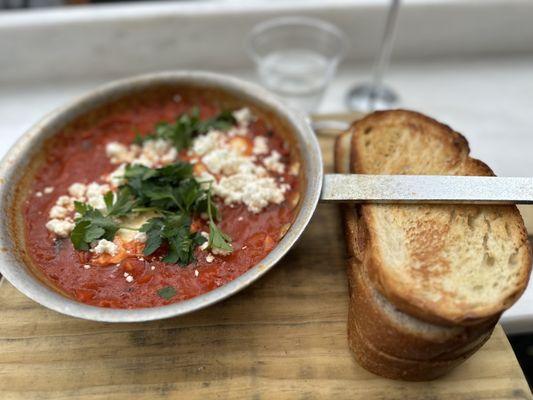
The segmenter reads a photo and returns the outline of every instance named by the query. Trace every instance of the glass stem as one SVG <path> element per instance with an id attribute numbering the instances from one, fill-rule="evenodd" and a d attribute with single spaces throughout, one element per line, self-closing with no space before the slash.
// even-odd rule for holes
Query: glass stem
<path id="1" fill-rule="evenodd" d="M 377 59 L 374 68 L 372 83 L 372 88 L 370 92 L 368 108 L 370 110 L 375 110 L 375 103 L 381 89 L 383 82 L 384 75 L 390 63 L 390 59 L 394 41 L 397 24 L 400 5 L 400 0 L 391 0 L 391 4 L 388 12 L 384 34 L 381 42 Z"/>

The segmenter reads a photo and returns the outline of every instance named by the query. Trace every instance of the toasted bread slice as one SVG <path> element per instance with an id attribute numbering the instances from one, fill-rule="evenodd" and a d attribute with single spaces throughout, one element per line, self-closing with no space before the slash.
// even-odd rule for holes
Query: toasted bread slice
<path id="1" fill-rule="evenodd" d="M 496 323 L 495 319 L 476 325 L 465 327 L 461 326 L 449 327 L 431 324 L 410 316 L 398 310 L 377 291 L 368 280 L 363 265 L 352 259 L 348 271 L 351 290 L 350 306 L 357 322 L 359 331 L 376 350 L 397 358 L 424 361 L 448 361 L 462 358 L 474 348 L 478 348 L 480 343 L 485 342 L 490 335 Z"/>
<path id="2" fill-rule="evenodd" d="M 425 361 L 405 359 L 396 357 L 383 352 L 374 347 L 370 339 L 363 335 L 359 329 L 356 316 L 351 311 L 348 317 L 349 345 L 353 352 L 356 359 L 360 365 L 369 371 L 381 376 L 392 379 L 397 379 L 411 381 L 425 381 L 435 379 L 447 373 L 460 364 L 477 351 L 486 341 L 490 334 L 482 338 L 476 345 L 459 357 L 450 360 L 436 361 Z"/>
<path id="3" fill-rule="evenodd" d="M 454 327 L 441 326 L 425 322 L 401 312 L 379 293 L 368 279 L 361 262 L 364 258 L 367 232 L 361 223 L 358 211 L 359 206 L 345 204 L 341 206 L 345 228 L 347 248 L 350 259 L 347 265 L 347 271 L 350 293 L 350 309 L 357 320 L 360 332 L 376 350 L 395 357 L 413 360 L 436 361 L 453 360 L 462 356 L 473 348 L 479 347 L 479 343 L 486 341 L 496 322 L 496 318 L 484 323 L 469 327 L 458 326 Z M 335 170 L 340 173 L 347 173 L 349 166 L 351 133 L 346 133 L 338 138 L 335 147 Z M 354 333 L 349 329 L 349 340 L 355 342 Z"/>
<path id="4" fill-rule="evenodd" d="M 361 210 L 363 222 L 369 233 L 364 263 L 369 277 L 379 291 L 398 308 L 407 313 L 429 322 L 467 325 L 494 318 L 514 303 L 526 287 L 531 267 L 531 253 L 523 221 L 516 206 L 438 205 L 362 205 Z M 469 147 L 464 137 L 436 121 L 415 112 L 398 110 L 374 113 L 353 124 L 349 131 L 351 135 L 351 172 L 369 174 L 470 175 L 493 175 L 492 171 L 482 162 L 469 157 Z"/>

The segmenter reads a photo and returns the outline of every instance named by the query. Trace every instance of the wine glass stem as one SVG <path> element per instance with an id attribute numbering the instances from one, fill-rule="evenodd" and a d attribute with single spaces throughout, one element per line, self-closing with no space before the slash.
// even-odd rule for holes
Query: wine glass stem
<path id="1" fill-rule="evenodd" d="M 389 65 L 397 24 L 400 5 L 400 0 L 391 0 L 391 4 L 388 12 L 385 29 L 381 43 L 377 60 L 374 69 L 372 84 L 372 89 L 369 98 L 369 109 L 374 111 L 376 98 L 378 95 L 383 82 L 384 75 Z"/>

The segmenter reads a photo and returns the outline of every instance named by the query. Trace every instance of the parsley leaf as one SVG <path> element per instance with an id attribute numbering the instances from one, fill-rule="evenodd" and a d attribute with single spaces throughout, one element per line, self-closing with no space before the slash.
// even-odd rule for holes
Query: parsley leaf
<path id="1" fill-rule="evenodd" d="M 144 250 L 144 255 L 150 255 L 156 251 L 161 245 L 163 241 L 162 232 L 164 227 L 164 223 L 162 218 L 151 218 L 146 223 L 141 226 L 140 231 L 146 233 L 147 237 Z"/>
<path id="2" fill-rule="evenodd" d="M 131 212 L 137 201 L 134 196 L 130 188 L 126 187 L 121 187 L 116 194 L 116 196 L 114 196 L 113 192 L 107 192 L 104 197 L 104 199 L 107 209 L 108 215 L 117 216 L 124 216 Z"/>
<path id="3" fill-rule="evenodd" d="M 210 228 L 208 243 L 208 247 L 212 249 L 217 249 L 225 253 L 231 253 L 233 249 L 230 243 L 231 242 L 231 238 L 220 230 L 214 222 L 214 218 L 216 214 L 214 216 L 213 210 L 216 210 L 216 207 L 215 207 L 211 197 L 211 189 L 209 188 L 207 195 L 207 204 L 209 219 L 209 230 Z"/>
<path id="4" fill-rule="evenodd" d="M 148 140 L 164 139 L 172 142 L 178 151 L 185 149 L 191 146 L 193 137 L 206 133 L 209 129 L 226 130 L 237 123 L 230 111 L 224 111 L 215 117 L 204 120 L 200 120 L 200 114 L 198 108 L 193 108 L 189 113 L 185 113 L 179 116 L 175 123 L 161 122 L 156 125 L 154 133 L 144 136 L 136 135 L 135 139 L 135 143 L 139 145 Z"/>
<path id="5" fill-rule="evenodd" d="M 194 246 L 193 238 L 187 228 L 184 227 L 176 231 L 173 235 L 168 235 L 167 240 L 169 248 L 167 255 L 163 259 L 164 262 L 171 263 L 177 263 L 184 266 L 190 264 L 194 259 Z"/>
<path id="6" fill-rule="evenodd" d="M 230 253 L 234 250 L 230 243 L 231 242 L 231 238 L 220 230 L 214 222 L 210 220 L 209 225 L 210 232 L 209 233 L 209 247 L 220 250 L 225 253 Z"/>
<path id="7" fill-rule="evenodd" d="M 176 290 L 174 287 L 170 286 L 167 286 L 163 288 L 158 290 L 157 292 L 160 297 L 165 299 L 168 300 L 169 300 L 177 294 Z"/>
<path id="8" fill-rule="evenodd" d="M 163 259 L 164 262 L 171 263 L 177 263 L 181 265 L 189 265 L 194 259 L 194 251 L 195 247 L 204 243 L 207 240 L 199 234 L 191 231 L 191 219 L 186 215 L 177 213 L 176 214 L 153 218 L 146 222 L 139 230 L 147 233 L 147 240 L 145 245 L 144 254 L 147 255 L 153 254 L 164 242 L 168 248 L 167 254 Z"/>
<path id="9" fill-rule="evenodd" d="M 118 223 L 111 217 L 103 215 L 100 211 L 85 203 L 75 202 L 75 209 L 81 216 L 77 218 L 75 227 L 71 233 L 71 240 L 76 250 L 83 250 L 87 251 L 91 242 L 101 239 L 113 240 L 116 232 L 119 228 Z"/>

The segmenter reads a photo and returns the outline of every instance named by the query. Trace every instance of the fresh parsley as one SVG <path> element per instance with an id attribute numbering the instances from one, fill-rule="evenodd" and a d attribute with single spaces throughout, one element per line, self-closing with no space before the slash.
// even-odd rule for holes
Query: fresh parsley
<path id="1" fill-rule="evenodd" d="M 189 113 L 185 113 L 178 117 L 175 123 L 161 122 L 156 125 L 154 132 L 143 137 L 137 133 L 135 140 L 136 144 L 141 145 L 146 141 L 150 140 L 163 139 L 171 141 L 178 151 L 185 149 L 191 146 L 193 138 L 198 135 L 206 133 L 209 129 L 226 130 L 232 127 L 236 122 L 231 112 L 227 111 L 222 112 L 216 116 L 205 120 L 201 120 L 198 108 L 193 108 Z"/>
<path id="2" fill-rule="evenodd" d="M 90 243 L 100 239 L 113 240 L 115 234 L 119 228 L 118 222 L 112 217 L 108 215 L 103 215 L 102 212 L 85 203 L 75 202 L 75 211 L 81 215 L 75 220 L 76 224 L 75 227 L 71 233 L 71 240 L 74 246 L 78 250 L 89 250 Z"/>
<path id="3" fill-rule="evenodd" d="M 106 209 L 102 212 L 85 203 L 76 202 L 75 207 L 78 214 L 75 227 L 71 234 L 71 240 L 76 250 L 89 250 L 91 243 L 101 239 L 113 240 L 117 231 L 122 228 L 133 229 L 122 225 L 120 220 L 134 213 L 150 212 L 155 215 L 137 230 L 147 235 L 144 251 L 144 255 L 150 255 L 159 250 L 164 262 L 187 265 L 194 261 L 194 249 L 208 240 L 208 247 L 226 254 L 232 252 L 231 239 L 216 224 L 220 219 L 219 212 L 211 197 L 211 187 L 204 182 L 200 183 L 193 177 L 193 166 L 189 163 L 179 161 L 160 168 L 151 168 L 133 163 L 125 167 L 125 183 L 118 188 L 116 192 L 109 192 L 104 195 Z M 182 114 L 174 124 L 160 123 L 156 125 L 154 133 L 143 137 L 137 135 L 135 142 L 141 144 L 146 141 L 160 138 L 172 141 L 178 150 L 189 147 L 195 135 L 202 134 L 211 129 L 227 129 L 236 123 L 230 112 L 224 112 L 213 118 L 203 121 L 199 119 L 199 113 L 196 108 L 189 114 Z M 197 232 L 191 232 L 192 217 L 205 213 L 208 217 L 209 239 L 205 238 Z"/>
<path id="4" fill-rule="evenodd" d="M 160 248 L 164 243 L 167 248 L 167 251 L 163 261 L 169 263 L 177 263 L 181 265 L 187 265 L 194 260 L 194 248 L 204 243 L 206 239 L 198 233 L 190 231 L 191 221 L 189 216 L 177 213 L 160 217 L 150 218 L 139 230 L 146 233 L 147 239 L 144 250 L 144 255 L 151 255 Z"/>
<path id="5" fill-rule="evenodd" d="M 137 203 L 137 200 L 134 196 L 130 188 L 126 187 L 122 187 L 121 189 L 117 191 L 116 195 L 112 192 L 107 192 L 104 196 L 104 200 L 107 209 L 108 215 L 117 217 L 124 216 L 130 213 Z"/>
<path id="6" fill-rule="evenodd" d="M 208 243 L 208 248 L 216 249 L 223 253 L 231 253 L 233 249 L 230 243 L 231 242 L 231 238 L 220 230 L 216 224 L 214 219 L 218 218 L 218 211 L 214 212 L 212 211 L 217 209 L 212 201 L 211 194 L 211 189 L 209 189 L 207 193 L 207 210 L 209 218 L 209 230 L 210 228 Z"/>
<path id="7" fill-rule="evenodd" d="M 163 288 L 158 290 L 157 292 L 160 297 L 165 299 L 168 300 L 169 300 L 177 294 L 176 290 L 174 287 L 170 286 L 167 286 Z"/>

